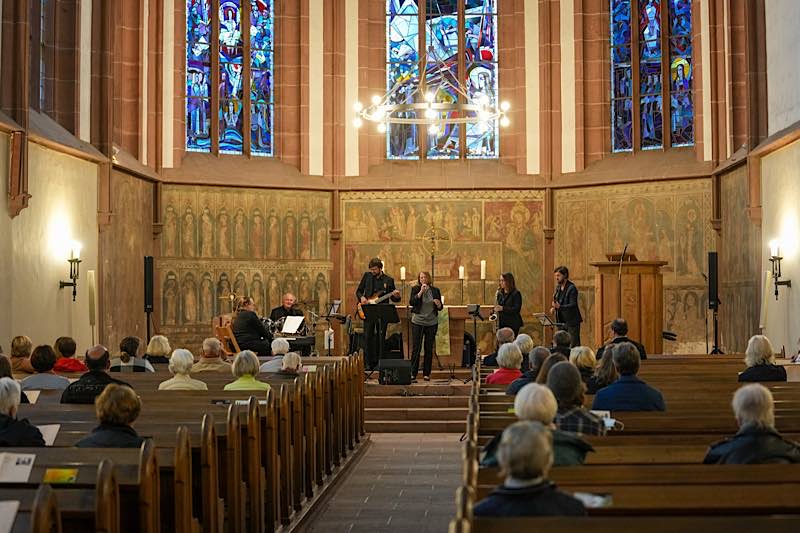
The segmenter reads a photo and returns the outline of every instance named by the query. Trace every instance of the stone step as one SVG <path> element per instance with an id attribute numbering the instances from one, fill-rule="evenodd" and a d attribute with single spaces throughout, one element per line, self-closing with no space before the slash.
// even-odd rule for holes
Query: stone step
<path id="1" fill-rule="evenodd" d="M 432 382 L 428 383 L 422 382 L 406 386 L 404 385 L 381 385 L 374 381 L 369 381 L 365 383 L 365 396 L 468 396 L 471 389 L 471 385 L 460 382 L 453 382 L 449 383 L 445 382 L 440 383 Z"/>
<path id="2" fill-rule="evenodd" d="M 400 408 L 407 407 L 422 408 L 459 407 L 464 408 L 468 407 L 468 396 L 417 396 L 412 398 L 399 396 L 367 396 L 365 399 L 365 406 L 367 409 L 374 408 Z"/>
<path id="3" fill-rule="evenodd" d="M 459 421 L 365 421 L 365 430 L 370 433 L 451 433 L 460 434 L 464 433 L 466 424 L 465 420 Z"/>
<path id="4" fill-rule="evenodd" d="M 464 407 L 457 408 L 425 407 L 418 407 L 383 408 L 365 408 L 365 420 L 368 421 L 440 421 L 454 421 L 463 423 L 466 420 L 468 408 Z"/>

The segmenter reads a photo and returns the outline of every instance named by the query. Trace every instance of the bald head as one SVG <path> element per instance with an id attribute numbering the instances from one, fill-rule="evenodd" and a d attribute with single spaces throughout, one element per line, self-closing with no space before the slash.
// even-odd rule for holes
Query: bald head
<path id="1" fill-rule="evenodd" d="M 87 350 L 85 356 L 85 363 L 90 370 L 105 370 L 108 368 L 110 361 L 110 356 L 106 347 L 102 345 L 98 344 Z"/>

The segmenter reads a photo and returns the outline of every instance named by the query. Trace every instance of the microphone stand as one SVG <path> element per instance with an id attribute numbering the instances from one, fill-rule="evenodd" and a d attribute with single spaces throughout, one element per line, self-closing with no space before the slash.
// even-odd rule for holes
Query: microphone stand
<path id="1" fill-rule="evenodd" d="M 620 259 L 619 263 L 618 276 L 618 283 L 617 306 L 617 317 L 622 317 L 622 283 L 621 281 L 622 267 L 628 246 L 628 243 L 626 242 L 623 249 Z"/>

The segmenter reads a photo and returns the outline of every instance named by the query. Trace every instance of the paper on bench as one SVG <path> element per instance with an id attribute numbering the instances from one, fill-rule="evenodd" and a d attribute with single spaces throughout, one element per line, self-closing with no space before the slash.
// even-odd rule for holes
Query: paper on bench
<path id="1" fill-rule="evenodd" d="M 32 469 L 36 454 L 0 453 L 0 482 L 15 483 L 27 483 Z"/>
<path id="2" fill-rule="evenodd" d="M 28 390 L 24 392 L 28 399 L 30 404 L 36 404 L 41 392 L 42 391 L 36 390 Z"/>
<path id="3" fill-rule="evenodd" d="M 38 425 L 37 427 L 41 432 L 45 442 L 45 446 L 52 446 L 54 443 L 60 429 L 60 424 L 47 424 L 43 425 Z"/>
<path id="4" fill-rule="evenodd" d="M 20 505 L 20 501 L 0 501 L 0 533 L 6 533 L 11 531 Z"/>

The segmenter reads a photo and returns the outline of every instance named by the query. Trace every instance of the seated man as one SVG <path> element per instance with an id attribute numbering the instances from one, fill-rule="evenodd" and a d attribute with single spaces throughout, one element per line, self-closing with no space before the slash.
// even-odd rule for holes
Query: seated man
<path id="1" fill-rule="evenodd" d="M 739 429 L 734 436 L 716 443 L 711 446 L 704 460 L 704 464 L 752 464 L 775 463 L 800 463 L 800 444 L 782 437 L 775 428 L 774 404 L 771 392 L 761 384 L 747 384 L 738 389 L 733 397 L 732 406 Z"/>
<path id="2" fill-rule="evenodd" d="M 75 357 L 77 346 L 75 340 L 70 337 L 59 337 L 56 341 L 54 347 L 57 356 L 57 360 L 53 370 L 62 373 L 82 373 L 87 371 L 88 369 L 84 363 Z"/>
<path id="3" fill-rule="evenodd" d="M 21 420 L 16 418 L 21 396 L 20 386 L 13 378 L 3 377 L 0 381 L 0 447 L 25 446 L 44 446 L 45 442 L 39 429 L 25 419 Z"/>
<path id="4" fill-rule="evenodd" d="M 215 372 L 222 372 L 228 375 L 231 371 L 231 365 L 223 357 L 222 343 L 214 337 L 204 339 L 202 346 L 202 354 L 200 360 L 192 366 L 191 371 L 195 373 L 212 371 Z"/>
<path id="5" fill-rule="evenodd" d="M 554 354 L 557 353 L 564 355 L 568 359 L 571 352 L 571 338 L 568 332 L 564 330 L 559 330 L 554 333 L 553 338 L 553 345 L 550 351 Z"/>
<path id="6" fill-rule="evenodd" d="M 556 364 L 550 369 L 547 379 L 547 385 L 553 393 L 557 401 L 558 409 L 555 418 L 555 424 L 558 429 L 580 434 L 593 435 L 605 435 L 606 429 L 603 420 L 583 407 L 585 386 L 581 378 L 581 374 L 573 364 L 568 362 L 561 362 Z"/>
<path id="7" fill-rule="evenodd" d="M 612 359 L 619 376 L 615 382 L 597 391 L 592 406 L 592 410 L 624 411 L 665 411 L 665 405 L 662 394 L 657 390 L 647 384 L 636 376 L 640 366 L 640 356 L 637 348 L 631 343 L 625 342 L 614 346 Z"/>
<path id="8" fill-rule="evenodd" d="M 537 346 L 530 351 L 528 358 L 530 370 L 524 372 L 522 376 L 511 383 L 506 390 L 506 395 L 516 395 L 523 386 L 536 381 L 539 372 L 545 360 L 551 355 L 549 349 L 543 346 Z"/>
<path id="9" fill-rule="evenodd" d="M 138 418 L 141 408 L 141 401 L 134 391 L 128 386 L 113 384 L 109 384 L 95 402 L 95 412 L 100 425 L 94 428 L 91 433 L 76 443 L 75 447 L 96 448 L 139 448 L 144 441 L 130 425 Z"/>
<path id="10" fill-rule="evenodd" d="M 290 349 L 290 343 L 284 338 L 279 337 L 273 340 L 271 344 L 271 350 L 273 357 L 265 362 L 260 367 L 259 372 L 266 372 L 275 373 L 280 371 L 283 366 L 282 360 L 285 355 L 289 353 Z"/>
<path id="11" fill-rule="evenodd" d="M 110 366 L 110 355 L 107 349 L 102 345 L 97 345 L 86 351 L 85 361 L 89 371 L 84 374 L 76 381 L 70 384 L 64 391 L 61 397 L 61 403 L 93 404 L 96 397 L 100 395 L 107 386 L 112 383 L 131 387 L 127 383 L 113 378 L 106 372 Z"/>
<path id="12" fill-rule="evenodd" d="M 773 347 L 771 343 L 767 337 L 762 335 L 756 335 L 750 338 L 745 353 L 745 358 L 746 370 L 740 373 L 738 377 L 738 382 L 752 382 L 787 381 L 787 374 L 783 366 L 775 364 L 775 355 Z"/>
<path id="13" fill-rule="evenodd" d="M 613 320 L 610 326 L 612 337 L 611 341 L 605 345 L 599 348 L 596 354 L 596 359 L 600 360 L 606 347 L 615 345 L 624 342 L 629 342 L 635 346 L 639 352 L 640 358 L 644 360 L 647 358 L 645 349 L 643 345 L 637 342 L 632 340 L 627 337 L 628 329 L 627 321 L 623 318 L 618 318 Z"/>
<path id="14" fill-rule="evenodd" d="M 282 318 L 289 316 L 303 316 L 303 311 L 295 307 L 296 301 L 296 297 L 291 293 L 285 293 L 282 298 L 282 305 L 272 309 L 270 315 L 270 320 L 274 322 Z"/>
<path id="15" fill-rule="evenodd" d="M 475 516 L 498 517 L 539 516 L 583 516 L 587 513 L 582 502 L 560 490 L 546 478 L 553 463 L 553 448 L 551 432 L 539 422 L 516 422 L 504 430 L 498 446 L 498 462 L 505 479 L 502 485 L 493 491 L 483 500 L 476 504 L 473 511 Z"/>
<path id="16" fill-rule="evenodd" d="M 62 376 L 56 375 L 53 371 L 56 361 L 56 354 L 52 347 L 48 345 L 43 345 L 35 348 L 30 358 L 31 364 L 36 373 L 22 380 L 21 384 L 22 390 L 63 390 L 70 384 L 68 379 Z"/>
<path id="17" fill-rule="evenodd" d="M 497 349 L 504 344 L 514 342 L 515 338 L 515 334 L 511 328 L 506 327 L 498 329 L 496 334 L 497 344 Z M 487 355 L 482 361 L 483 366 L 498 366 L 497 361 L 497 350 L 491 354 Z"/>

